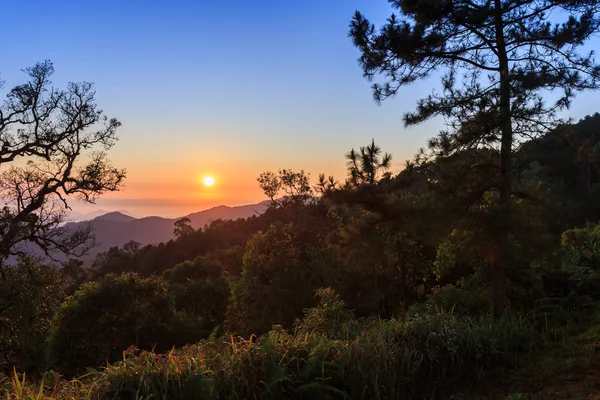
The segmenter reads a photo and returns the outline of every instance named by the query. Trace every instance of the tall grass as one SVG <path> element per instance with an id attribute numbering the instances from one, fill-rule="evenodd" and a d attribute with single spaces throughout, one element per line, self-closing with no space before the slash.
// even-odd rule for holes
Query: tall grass
<path id="1" fill-rule="evenodd" d="M 93 398 L 100 399 L 104 398 L 104 395 L 100 389 L 97 382 L 89 376 L 82 377 L 82 380 L 75 379 L 70 381 L 63 380 L 57 375 L 52 372 L 47 373 L 41 380 L 34 384 L 27 381 L 25 374 L 18 374 L 15 370 L 11 377 L 0 378 L 0 397 L 9 400 L 50 400 L 54 399 L 65 400 L 88 400 Z M 93 374 L 98 377 L 101 374 Z"/>
<path id="2" fill-rule="evenodd" d="M 164 354 L 128 351 L 123 361 L 109 365 L 104 371 L 70 382 L 61 381 L 52 385 L 32 386 L 28 390 L 58 399 L 78 399 L 82 392 L 95 399 L 374 399 L 421 399 L 444 398 L 465 384 L 477 382 L 491 367 L 512 366 L 520 356 L 526 355 L 536 347 L 537 332 L 527 318 L 508 315 L 498 321 L 490 317 L 466 318 L 445 314 L 417 316 L 406 320 L 351 322 L 342 334 L 333 336 L 318 332 L 307 332 L 300 329 L 290 332 L 278 328 L 258 338 L 221 337 L 208 340 Z M 19 395 L 24 389 L 17 390 L 14 385 L 6 390 L 15 399 L 30 399 Z M 18 387 L 28 387 L 22 378 Z"/>

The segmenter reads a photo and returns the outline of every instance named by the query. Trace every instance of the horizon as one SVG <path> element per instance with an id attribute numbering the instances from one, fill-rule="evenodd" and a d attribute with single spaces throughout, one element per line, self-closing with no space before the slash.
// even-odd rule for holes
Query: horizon
<path id="1" fill-rule="evenodd" d="M 201 209 L 188 213 L 180 215 L 179 214 L 167 215 L 145 214 L 137 214 L 125 209 L 105 210 L 107 209 L 97 208 L 88 212 L 81 212 L 73 210 L 68 213 L 68 222 L 78 222 L 87 221 L 102 216 L 113 213 L 117 213 L 137 219 L 159 217 L 157 218 L 171 219 L 175 219 L 187 217 L 191 215 L 208 211 L 218 208 L 225 207 L 231 209 L 249 206 L 253 206 L 268 202 L 270 200 L 263 200 L 258 202 L 236 205 L 230 205 L 222 204 Z M 74 215 L 76 219 L 72 219 Z"/>
<path id="2" fill-rule="evenodd" d="M 373 101 L 371 88 L 357 64 L 359 53 L 348 37 L 348 25 L 356 9 L 380 25 L 393 9 L 385 1 L 337 0 L 324 4 L 315 0 L 301 3 L 266 0 L 249 4 L 239 0 L 225 4 L 178 0 L 171 3 L 109 0 L 100 6 L 66 0 L 54 2 L 14 2 L 4 7 L 6 21 L 0 29 L 5 36 L 20 28 L 20 16 L 28 14 L 32 28 L 22 32 L 22 40 L 7 43 L 4 50 L 9 56 L 0 72 L 8 88 L 25 80 L 22 69 L 49 58 L 55 65 L 54 86 L 63 88 L 68 81 L 94 81 L 98 103 L 108 116 L 118 118 L 124 125 L 118 130 L 119 142 L 108 154 L 115 166 L 128 169 L 123 190 L 105 195 L 94 205 L 71 202 L 74 211 L 85 213 L 100 209 L 111 211 L 123 209 L 138 215 L 178 216 L 220 205 L 234 206 L 257 203 L 265 199 L 255 179 L 264 171 L 288 168 L 309 172 L 314 182 L 320 172 L 343 180 L 346 176 L 344 153 L 375 140 L 382 150 L 393 154 L 392 169 L 394 173 L 445 126 L 440 118 L 404 129 L 401 114 L 414 108 L 416 100 L 439 86 L 437 73 L 426 81 L 419 81 L 379 106 Z M 598 93 L 589 92 L 576 97 L 570 110 L 562 114 L 577 119 L 597 111 Z M 211 187 L 201 184 L 207 175 L 216 181 Z M 596 47 L 599 41 L 594 37 L 587 46 Z"/>

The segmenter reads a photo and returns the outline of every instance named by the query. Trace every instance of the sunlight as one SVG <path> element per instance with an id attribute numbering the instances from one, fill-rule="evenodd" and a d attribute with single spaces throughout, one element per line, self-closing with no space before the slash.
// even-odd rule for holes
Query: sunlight
<path id="1" fill-rule="evenodd" d="M 215 179 L 211 176 L 206 176 L 203 180 L 203 184 L 206 186 L 213 186 L 215 182 Z"/>

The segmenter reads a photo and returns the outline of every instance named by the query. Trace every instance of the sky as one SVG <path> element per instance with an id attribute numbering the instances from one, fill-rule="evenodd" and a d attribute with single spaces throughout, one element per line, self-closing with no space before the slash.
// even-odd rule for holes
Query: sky
<path id="1" fill-rule="evenodd" d="M 96 86 L 98 103 L 108 116 L 122 121 L 118 143 L 109 153 L 114 165 L 128 169 L 124 190 L 106 195 L 93 206 L 73 203 L 75 211 L 126 210 L 133 214 L 175 217 L 222 204 L 234 206 L 265 200 L 256 180 L 260 172 L 282 168 L 303 169 L 315 180 L 320 172 L 345 179 L 345 153 L 373 140 L 393 155 L 395 172 L 443 127 L 439 119 L 404 129 L 401 114 L 412 109 L 419 98 L 430 93 L 440 83 L 435 79 L 419 82 L 378 106 L 373 100 L 369 82 L 363 78 L 357 59 L 359 54 L 348 37 L 348 25 L 356 9 L 380 26 L 392 11 L 386 0 L 229 0 L 101 0 L 92 2 L 76 0 L 0 0 L 2 7 L 0 73 L 7 87 L 23 82 L 25 75 L 19 70 L 50 58 L 57 69 L 52 83 L 59 88 L 70 81 L 92 81 Z M 577 98 L 568 114 L 576 119 L 597 111 L 598 94 L 583 94 Z M 213 176 L 216 184 L 210 188 L 201 184 L 204 176 Z"/>

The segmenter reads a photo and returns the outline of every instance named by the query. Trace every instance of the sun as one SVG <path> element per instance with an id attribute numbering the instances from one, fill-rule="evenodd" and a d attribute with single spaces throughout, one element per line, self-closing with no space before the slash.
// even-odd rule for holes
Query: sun
<path id="1" fill-rule="evenodd" d="M 204 176 L 203 182 L 205 186 L 213 186 L 215 182 L 215 179 L 211 176 L 206 176 L 205 178 Z"/>

